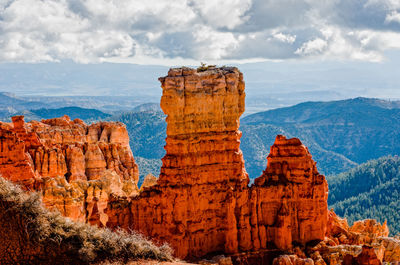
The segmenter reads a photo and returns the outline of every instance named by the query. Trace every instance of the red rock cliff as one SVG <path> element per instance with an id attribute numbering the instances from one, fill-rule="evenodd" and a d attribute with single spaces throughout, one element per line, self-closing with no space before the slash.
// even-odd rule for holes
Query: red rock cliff
<path id="1" fill-rule="evenodd" d="M 24 185 L 28 189 L 34 189 L 42 191 L 44 203 L 50 208 L 56 208 L 64 215 L 79 220 L 101 225 L 105 225 L 109 217 L 105 212 L 110 195 L 117 196 L 127 196 L 137 193 L 138 169 L 129 146 L 129 140 L 125 125 L 118 123 L 105 122 L 87 125 L 79 119 L 71 121 L 67 116 L 38 122 L 34 121 L 28 123 L 24 122 L 23 116 L 12 117 L 12 124 L 0 123 L 1 146 L 0 155 L 0 172 L 3 177 Z"/>

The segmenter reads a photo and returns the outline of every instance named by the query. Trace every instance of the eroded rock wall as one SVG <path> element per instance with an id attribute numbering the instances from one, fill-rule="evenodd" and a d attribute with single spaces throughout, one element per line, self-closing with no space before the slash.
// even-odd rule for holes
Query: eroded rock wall
<path id="1" fill-rule="evenodd" d="M 60 118 L 25 123 L 22 116 L 16 116 L 12 118 L 12 123 L 0 123 L 0 140 L 1 144 L 0 157 L 0 174 L 4 177 L 22 185 L 27 189 L 41 190 L 45 204 L 48 208 L 59 210 L 63 215 L 79 221 L 105 226 L 109 218 L 107 211 L 108 203 L 110 195 L 123 198 L 137 194 L 138 169 L 129 146 L 129 138 L 125 126 L 120 123 L 103 122 L 89 125 L 78 119 L 71 121 L 67 116 Z"/>

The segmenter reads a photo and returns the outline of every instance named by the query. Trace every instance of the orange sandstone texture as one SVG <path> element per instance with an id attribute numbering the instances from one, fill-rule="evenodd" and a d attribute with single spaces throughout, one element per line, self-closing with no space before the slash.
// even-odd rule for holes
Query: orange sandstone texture
<path id="1" fill-rule="evenodd" d="M 161 106 L 167 117 L 167 125 L 166 152 L 157 185 L 142 189 L 140 196 L 132 200 L 132 228 L 161 241 L 169 241 L 178 257 L 187 258 L 200 257 L 208 253 L 215 252 L 235 253 L 239 251 L 239 242 L 240 232 L 243 228 L 248 234 L 246 239 L 250 240 L 250 228 L 248 215 L 241 220 L 237 216 L 243 207 L 247 210 L 249 178 L 244 168 L 244 160 L 239 148 L 240 142 L 239 119 L 244 110 L 244 88 L 243 75 L 235 68 L 220 68 L 201 72 L 188 68 L 170 69 L 168 76 L 160 78 L 163 90 Z"/>
<path id="2" fill-rule="evenodd" d="M 325 236 L 327 224 L 327 211 L 328 186 L 324 176 L 319 174 L 317 170 L 316 165 L 307 149 L 297 138 L 287 139 L 284 136 L 278 135 L 273 146 L 271 148 L 266 169 L 261 176 L 255 180 L 255 184 L 252 188 L 254 196 L 251 200 L 255 201 L 258 220 L 254 220 L 258 233 L 264 235 L 280 249 L 291 249 L 293 241 L 304 245 L 304 244 L 313 240 L 323 240 Z"/>
<path id="3" fill-rule="evenodd" d="M 21 184 L 28 189 L 33 189 L 42 191 L 44 204 L 50 208 L 56 208 L 64 215 L 73 219 L 100 225 L 106 225 L 108 218 L 106 211 L 110 196 L 124 197 L 137 194 L 138 169 L 129 146 L 128 134 L 124 125 L 120 123 L 103 122 L 89 125 L 78 119 L 72 121 L 66 116 L 59 118 L 44 120 L 42 122 L 32 121 L 28 123 L 24 122 L 23 116 L 12 117 L 12 123 L 0 123 L 1 146 L 0 155 L 0 172 L 2 176 L 13 181 Z"/>
<path id="4" fill-rule="evenodd" d="M 271 149 L 266 170 L 250 187 L 240 147 L 239 119 L 244 110 L 244 87 L 243 76 L 237 68 L 210 68 L 201 72 L 188 68 L 171 69 L 166 77 L 160 78 L 163 90 L 161 106 L 167 117 L 166 153 L 159 178 L 148 177 L 149 185 L 145 185 L 138 196 L 133 198 L 130 204 L 130 228 L 137 230 L 158 241 L 170 243 L 178 257 L 192 259 L 220 252 L 230 255 L 234 264 L 271 264 L 275 257 L 274 264 L 340 264 L 346 261 L 353 261 L 362 264 L 378 264 L 383 261 L 393 262 L 398 257 L 399 241 L 387 237 L 388 231 L 386 224 L 380 225 L 376 221 L 366 220 L 349 227 L 346 220 L 340 218 L 327 209 L 328 186 L 324 176 L 319 174 L 311 155 L 306 147 L 297 138 L 289 139 L 278 135 Z M 283 251 L 293 254 L 279 256 Z M 128 211 L 121 216 L 129 216 Z M 115 222 L 110 226 L 116 226 L 119 222 Z"/>

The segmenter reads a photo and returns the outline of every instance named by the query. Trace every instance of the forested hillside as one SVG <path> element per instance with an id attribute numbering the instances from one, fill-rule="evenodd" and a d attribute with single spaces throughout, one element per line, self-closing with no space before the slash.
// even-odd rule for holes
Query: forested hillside
<path id="1" fill-rule="evenodd" d="M 140 184 L 144 176 L 150 173 L 158 177 L 161 164 L 161 158 L 165 155 L 164 144 L 165 146 L 166 128 L 165 115 L 160 111 L 152 112 L 154 111 L 143 111 L 141 112 L 131 112 L 112 117 L 111 120 L 114 120 L 122 122 L 126 124 L 130 139 L 130 145 L 136 161 L 139 166 L 140 174 Z"/>
<path id="2" fill-rule="evenodd" d="M 91 109 L 76 107 L 64 107 L 62 108 L 50 109 L 44 108 L 28 111 L 22 113 L 25 117 L 26 120 L 35 120 L 48 119 L 57 117 L 61 117 L 67 115 L 73 120 L 77 118 L 84 120 L 86 122 L 92 122 L 102 120 L 107 118 L 111 116 L 111 115 L 100 111 L 96 109 Z"/>
<path id="3" fill-rule="evenodd" d="M 308 147 L 321 172 L 328 175 L 343 172 L 361 163 L 387 155 L 400 154 L 400 114 L 399 103 L 376 99 L 360 98 L 346 100 L 326 102 L 306 102 L 291 107 L 272 110 L 258 113 L 244 117 L 241 121 L 241 129 L 243 133 L 242 148 L 246 162 L 246 167 L 251 175 L 256 176 L 265 166 L 265 157 L 269 151 L 269 147 L 272 143 L 270 133 L 280 132 L 288 137 L 297 137 Z"/>
<path id="4" fill-rule="evenodd" d="M 397 156 L 387 156 L 378 159 L 369 161 L 347 172 L 334 176 L 328 177 L 329 189 L 329 194 L 328 205 L 333 208 L 338 215 L 347 218 L 350 223 L 356 220 L 368 218 L 373 218 L 378 219 L 381 223 L 387 220 L 392 236 L 400 232 L 400 158 Z"/>

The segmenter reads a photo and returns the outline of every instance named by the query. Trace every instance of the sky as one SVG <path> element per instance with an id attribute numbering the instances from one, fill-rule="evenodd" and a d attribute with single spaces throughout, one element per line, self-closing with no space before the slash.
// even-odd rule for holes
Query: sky
<path id="1" fill-rule="evenodd" d="M 17 78 L 38 78 L 18 73 L 27 70 L 26 65 L 39 64 L 48 65 L 48 71 L 52 72 L 52 62 L 71 67 L 71 61 L 80 69 L 85 65 L 104 63 L 124 63 L 144 65 L 174 66 L 179 65 L 198 65 L 202 62 L 220 65 L 243 65 L 243 69 L 248 69 L 249 83 L 261 88 L 271 85 L 271 80 L 255 76 L 254 72 L 271 77 L 277 90 L 282 82 L 283 90 L 289 93 L 293 90 L 310 91 L 314 90 L 347 93 L 349 97 L 358 95 L 391 98 L 400 98 L 397 86 L 400 66 L 400 0 L 180 0 L 0 0 L 0 63 L 4 71 L 0 75 L 0 87 L 18 87 L 20 93 L 36 94 L 35 87 L 25 86 L 26 80 Z M 137 79 L 139 84 L 147 81 L 140 75 Z M 83 89 L 77 88 L 73 90 L 88 94 Z M 353 88 L 361 93 L 350 93 Z M 58 79 L 60 83 L 69 76 Z M 22 82 L 15 85 L 15 78 Z M 82 80 L 75 76 L 77 84 Z M 94 84 L 91 91 L 97 89 Z"/>
<path id="2" fill-rule="evenodd" d="M 0 61 L 34 63 L 70 59 L 79 63 L 93 63 L 106 61 L 145 64 L 165 64 L 197 63 L 202 60 L 209 62 L 250 62 L 268 60 L 317 59 L 356 60 L 378 62 L 386 60 L 383 52 L 400 48 L 400 0 L 205 0 L 62 0 L 0 0 Z"/>

